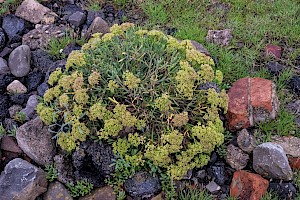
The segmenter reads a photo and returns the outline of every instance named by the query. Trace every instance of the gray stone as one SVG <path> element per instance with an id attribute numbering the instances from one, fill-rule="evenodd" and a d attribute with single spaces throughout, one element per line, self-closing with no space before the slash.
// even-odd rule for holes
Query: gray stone
<path id="1" fill-rule="evenodd" d="M 284 136 L 282 137 L 278 136 L 274 136 L 271 138 L 271 142 L 280 145 L 282 147 L 285 153 L 293 157 L 300 157 L 300 138 L 291 136 Z"/>
<path id="2" fill-rule="evenodd" d="M 293 173 L 291 169 L 289 164 L 288 159 L 282 147 L 276 144 L 274 144 L 270 142 L 266 143 L 264 143 L 256 147 L 253 152 L 253 167 L 256 172 L 261 175 L 267 178 L 277 179 L 281 179 L 287 181 L 292 180 L 293 176 Z"/>
<path id="3" fill-rule="evenodd" d="M 12 106 L 7 110 L 9 110 L 9 114 L 11 118 L 14 118 L 16 114 L 17 113 L 21 111 L 22 110 L 22 106 L 18 105 L 14 105 Z"/>
<path id="4" fill-rule="evenodd" d="M 217 44 L 221 46 L 228 46 L 233 38 L 231 32 L 233 31 L 230 29 L 225 29 L 223 30 L 208 30 L 208 33 L 206 38 L 208 42 L 211 42 Z"/>
<path id="5" fill-rule="evenodd" d="M 43 196 L 43 200 L 73 200 L 72 196 L 69 193 L 69 192 L 64 185 L 57 181 L 54 182 L 49 184 L 48 190 L 47 191 Z"/>
<path id="6" fill-rule="evenodd" d="M 24 113 L 25 113 L 26 117 L 26 120 L 30 120 L 31 119 L 35 116 L 36 112 L 37 111 L 35 111 L 38 104 L 39 104 L 39 99 L 38 101 L 39 96 L 37 95 L 31 95 L 28 100 L 26 106 L 23 110 L 20 111 Z"/>
<path id="7" fill-rule="evenodd" d="M 55 147 L 54 140 L 52 140 L 52 134 L 48 131 L 48 127 L 44 125 L 40 118 L 38 117 L 28 122 L 27 122 L 18 128 L 16 133 L 16 137 L 19 147 L 32 159 L 37 163 L 44 166 L 45 165 L 53 163 L 53 158 L 55 154 Z"/>
<path id="8" fill-rule="evenodd" d="M 12 94 L 23 94 L 27 93 L 27 88 L 19 81 L 17 80 L 15 80 L 7 86 L 7 91 Z"/>
<path id="9" fill-rule="evenodd" d="M 0 192 L 1 200 L 32 200 L 47 190 L 47 186 L 46 173 L 42 170 L 38 168 L 26 161 L 19 158 L 15 158 L 15 159 L 9 162 L 6 166 L 0 177 Z"/>
<path id="10" fill-rule="evenodd" d="M 192 45 L 196 48 L 196 50 L 208 56 L 210 56 L 210 54 L 206 48 L 201 44 L 193 40 L 191 40 Z"/>
<path id="11" fill-rule="evenodd" d="M 206 188 L 210 193 L 214 194 L 218 192 L 218 191 L 222 188 L 213 181 L 211 181 L 207 186 L 206 184 Z"/>
<path id="12" fill-rule="evenodd" d="M 6 37 L 4 32 L 2 28 L 0 28 L 0 51 L 1 53 L 4 48 L 6 44 Z"/>
<path id="13" fill-rule="evenodd" d="M 106 33 L 110 32 L 110 28 L 107 22 L 100 17 L 96 17 L 89 28 L 88 31 L 89 34 L 100 33 Z"/>
<path id="14" fill-rule="evenodd" d="M 65 34 L 66 29 L 64 25 L 61 25 L 57 26 L 52 24 L 50 25 L 43 25 L 38 28 L 34 29 L 23 35 L 22 40 L 22 44 L 25 44 L 29 46 L 31 50 L 34 50 L 40 48 L 45 48 L 50 40 L 50 39 L 54 37 L 59 38 L 63 37 Z"/>
<path id="15" fill-rule="evenodd" d="M 131 178 L 126 180 L 124 184 L 124 188 L 125 190 L 132 198 L 137 199 L 149 198 L 155 194 L 157 194 L 161 191 L 161 187 L 160 182 L 158 177 L 152 177 L 149 173 L 145 172 L 138 172 Z"/>
<path id="16" fill-rule="evenodd" d="M 32 23 L 37 24 L 41 22 L 44 22 L 48 24 L 52 22 L 53 24 L 54 20 L 48 20 L 51 15 L 58 16 L 54 13 L 48 8 L 44 6 L 35 0 L 26 0 L 22 2 L 22 3 L 17 9 L 15 14 L 19 17 L 24 19 Z"/>
<path id="17" fill-rule="evenodd" d="M 31 52 L 29 46 L 25 45 L 21 45 L 12 51 L 9 57 L 8 64 L 11 72 L 14 76 L 18 77 L 22 77 L 26 76 L 29 72 L 30 70 L 30 66 Z"/>
<path id="18" fill-rule="evenodd" d="M 0 74 L 10 74 L 11 73 L 9 67 L 8 68 L 7 61 L 6 60 L 0 57 Z"/>
<path id="19" fill-rule="evenodd" d="M 25 22 L 26 21 L 22 19 L 15 16 L 16 15 L 9 14 L 7 15 L 5 15 L 5 17 L 3 19 L 2 27 L 7 35 L 9 40 L 9 42 L 16 42 L 21 40 L 21 36 L 24 32 L 26 27 Z"/>
<path id="20" fill-rule="evenodd" d="M 70 159 L 66 156 L 60 155 L 56 155 L 55 154 L 54 159 L 56 166 L 58 176 L 57 178 L 60 182 L 65 184 L 70 183 L 74 183 L 75 177 L 74 179 L 74 175 L 72 163 Z"/>
<path id="21" fill-rule="evenodd" d="M 38 93 L 39 96 L 43 96 L 45 92 L 49 89 L 49 87 L 47 83 L 41 83 L 43 84 L 39 85 L 37 89 Z"/>
<path id="22" fill-rule="evenodd" d="M 77 27 L 83 24 L 84 24 L 84 23 L 86 19 L 86 14 L 82 12 L 78 11 L 76 12 L 71 15 L 70 16 L 68 20 L 70 24 L 71 24 Z"/>
<path id="23" fill-rule="evenodd" d="M 237 140 L 238 146 L 244 151 L 248 153 L 251 153 L 254 149 L 256 145 L 256 142 L 255 137 L 248 132 L 247 129 L 243 129 L 236 134 L 238 135 Z"/>
<path id="24" fill-rule="evenodd" d="M 241 170 L 241 169 L 245 168 L 249 160 L 250 159 L 248 154 L 244 153 L 240 148 L 234 146 L 234 145 L 231 144 L 227 146 L 226 157 L 226 162 L 233 168 L 237 170 Z"/>

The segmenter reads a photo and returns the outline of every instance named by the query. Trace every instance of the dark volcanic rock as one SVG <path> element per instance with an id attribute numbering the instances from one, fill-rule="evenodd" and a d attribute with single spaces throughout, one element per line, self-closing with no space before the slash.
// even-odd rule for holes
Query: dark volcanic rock
<path id="1" fill-rule="evenodd" d="M 6 33 L 8 37 L 10 42 L 18 42 L 22 40 L 21 36 L 24 32 L 26 28 L 25 20 L 22 19 L 15 16 L 15 15 L 7 14 L 3 19 L 2 27 Z"/>
<path id="2" fill-rule="evenodd" d="M 284 67 L 284 66 L 276 62 L 272 61 L 268 63 L 267 66 L 268 71 L 272 74 L 276 76 L 277 76 L 283 71 Z"/>
<path id="3" fill-rule="evenodd" d="M 285 200 L 294 199 L 296 197 L 296 193 L 297 193 L 295 186 L 290 182 L 271 182 L 269 185 L 269 186 L 268 190 L 272 191 L 276 193 L 280 199 L 287 199 Z"/>
<path id="4" fill-rule="evenodd" d="M 2 28 L 0 28 L 0 52 L 3 50 L 6 44 L 6 37 L 4 32 Z"/>
<path id="5" fill-rule="evenodd" d="M 86 179 L 90 182 L 96 187 L 103 186 L 104 184 L 104 179 L 110 177 L 114 170 L 114 168 L 111 164 L 114 157 L 111 146 L 90 141 L 85 142 L 81 143 L 80 148 L 74 152 L 72 156 L 73 164 L 75 168 L 75 177 L 79 180 Z"/>
<path id="6" fill-rule="evenodd" d="M 75 43 L 73 43 L 68 45 L 63 49 L 63 53 L 67 56 L 69 56 L 70 53 L 75 50 L 79 50 L 82 48 L 80 46 Z"/>
<path id="7" fill-rule="evenodd" d="M 212 82 L 206 82 L 208 83 L 203 83 L 199 85 L 197 89 L 200 90 L 216 89 L 214 90 L 218 93 L 220 93 L 220 89 L 216 83 Z"/>
<path id="8" fill-rule="evenodd" d="M 5 168 L 0 177 L 0 192 L 1 200 L 32 200 L 47 190 L 47 184 L 46 173 L 42 170 L 38 168 L 26 161 L 19 158 L 16 158 L 8 163 Z"/>
<path id="9" fill-rule="evenodd" d="M 7 96 L 0 94 L 0 123 L 3 120 L 5 120 L 3 119 L 9 115 L 8 107 L 9 109 L 9 100 L 8 96 Z"/>
<path id="10" fill-rule="evenodd" d="M 224 165 L 220 163 L 220 164 L 214 166 L 210 166 L 207 171 L 208 171 L 208 175 L 212 177 L 212 178 L 217 184 L 221 186 L 225 184 L 225 181 L 227 181 L 227 178 L 225 176 L 225 169 Z"/>
<path id="11" fill-rule="evenodd" d="M 83 12 L 78 11 L 70 15 L 68 20 L 70 24 L 74 25 L 74 26 L 78 27 L 83 24 L 84 24 L 84 23 L 86 20 L 86 14 Z"/>
<path id="12" fill-rule="evenodd" d="M 54 62 L 46 52 L 40 49 L 39 49 L 35 51 L 32 51 L 32 56 L 33 66 L 35 66 L 40 71 L 44 73 L 46 73 L 48 69 L 52 66 L 53 66 Z"/>
<path id="13" fill-rule="evenodd" d="M 10 83 L 14 81 L 14 76 L 10 74 L 0 74 L 0 93 L 4 93 L 5 92 L 7 87 Z"/>
<path id="14" fill-rule="evenodd" d="M 26 103 L 29 97 L 27 94 L 13 94 L 15 95 L 11 95 L 10 98 L 11 103 L 21 105 L 25 103 L 25 101 Z"/>
<path id="15" fill-rule="evenodd" d="M 293 76 L 290 82 L 291 87 L 294 92 L 299 95 L 300 95 L 300 76 Z"/>
<path id="16" fill-rule="evenodd" d="M 158 177 L 152 177 L 149 173 L 145 172 L 138 172 L 131 178 L 125 181 L 124 186 L 125 191 L 134 199 L 139 199 L 148 198 L 154 195 L 154 194 L 158 194 L 161 190 L 160 182 L 159 181 Z"/>
<path id="17" fill-rule="evenodd" d="M 39 85 L 43 80 L 44 74 L 38 71 L 37 72 L 33 72 L 29 73 L 27 80 L 27 84 L 26 84 L 28 91 L 31 91 L 36 90 Z"/>

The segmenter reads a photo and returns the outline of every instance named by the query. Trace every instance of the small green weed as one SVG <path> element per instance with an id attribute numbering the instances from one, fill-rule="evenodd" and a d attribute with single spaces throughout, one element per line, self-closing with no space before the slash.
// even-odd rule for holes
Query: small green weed
<path id="1" fill-rule="evenodd" d="M 260 130 L 264 132 L 265 134 L 269 135 L 268 138 L 269 140 L 271 135 L 276 135 L 283 136 L 294 135 L 296 132 L 297 128 L 295 122 L 295 116 L 288 112 L 284 109 L 283 108 L 279 110 L 278 116 L 276 120 L 269 121 L 264 123 L 260 123 L 258 126 Z"/>
<path id="2" fill-rule="evenodd" d="M 46 175 L 47 180 L 50 182 L 52 182 L 57 179 L 58 174 L 57 173 L 56 165 L 54 164 L 50 164 L 45 166 L 45 170 L 47 174 Z"/>
<path id="3" fill-rule="evenodd" d="M 72 183 L 69 183 L 68 182 L 67 187 L 69 191 L 71 196 L 74 197 L 84 196 L 90 193 L 93 188 L 93 184 L 89 183 L 85 178 L 84 180 L 78 181 L 77 180 L 76 184 Z"/>
<path id="4" fill-rule="evenodd" d="M 13 128 L 7 131 L 8 134 L 6 135 L 11 136 L 15 137 L 16 136 L 17 128 L 14 124 Z"/>
<path id="5" fill-rule="evenodd" d="M 268 192 L 262 196 L 261 199 L 262 200 L 279 200 L 279 198 L 276 194 L 271 192 Z"/>
<path id="6" fill-rule="evenodd" d="M 178 200 L 213 200 L 213 199 L 208 193 L 206 190 L 202 190 L 199 188 L 188 188 L 180 191 L 178 195 Z"/>
<path id="7" fill-rule="evenodd" d="M 17 122 L 24 123 L 26 120 L 26 114 L 23 112 L 17 112 L 14 117 L 14 118 Z"/>
<path id="8" fill-rule="evenodd" d="M 87 10 L 98 11 L 100 11 L 102 7 L 101 5 L 105 2 L 102 0 L 88 0 L 86 4 L 87 6 L 86 5 Z"/>
<path id="9" fill-rule="evenodd" d="M 6 0 L 2 3 L 0 3 L 0 15 L 2 15 L 6 14 L 10 12 L 12 12 L 21 4 L 22 0 Z"/>
<path id="10" fill-rule="evenodd" d="M 224 143 L 216 148 L 216 151 L 221 158 L 224 158 L 226 154 L 226 148 L 229 143 L 230 143 L 233 137 L 233 136 L 229 131 L 225 131 L 224 134 Z"/>
<path id="11" fill-rule="evenodd" d="M 6 131 L 5 128 L 4 128 L 2 123 L 0 123 L 0 137 L 6 135 Z"/>

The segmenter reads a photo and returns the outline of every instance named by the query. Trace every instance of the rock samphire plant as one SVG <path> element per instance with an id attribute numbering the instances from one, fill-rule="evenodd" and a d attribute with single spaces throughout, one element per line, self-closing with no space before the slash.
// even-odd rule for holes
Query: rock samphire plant
<path id="1" fill-rule="evenodd" d="M 220 91 L 216 86 L 222 82 L 222 73 L 214 68 L 214 63 L 212 59 L 196 50 L 189 40 L 180 41 L 159 31 L 138 29 L 131 24 L 124 24 L 111 26 L 111 32 L 103 35 L 98 33 L 84 45 L 80 51 L 74 51 L 69 55 L 65 70 L 58 68 L 50 75 L 48 83 L 51 87 L 45 94 L 37 109 L 39 115 L 44 122 L 57 128 L 57 141 L 61 148 L 70 152 L 76 149 L 83 140 L 94 139 L 111 143 L 116 157 L 124 160 L 132 166 L 147 169 L 148 163 L 167 173 L 171 180 L 177 180 L 182 178 L 188 170 L 206 165 L 209 159 L 210 154 L 215 148 L 223 143 L 223 124 L 219 117 L 219 113 L 227 111 L 228 96 L 224 90 Z"/>

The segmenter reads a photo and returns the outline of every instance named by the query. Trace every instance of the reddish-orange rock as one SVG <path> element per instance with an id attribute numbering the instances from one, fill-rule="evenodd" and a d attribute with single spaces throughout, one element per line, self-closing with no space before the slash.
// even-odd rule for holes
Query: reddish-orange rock
<path id="1" fill-rule="evenodd" d="M 227 118 L 229 119 L 228 122 L 229 129 L 232 130 L 244 128 L 246 128 L 250 126 L 249 116 L 248 109 L 248 86 L 249 78 L 244 78 L 240 79 L 234 83 L 233 84 L 228 93 L 229 99 Z"/>
<path id="2" fill-rule="evenodd" d="M 235 82 L 230 89 L 228 93 L 229 99 L 228 111 L 227 115 L 228 123 L 228 127 L 230 131 L 235 131 L 243 128 L 247 128 L 252 126 L 256 123 L 263 122 L 270 119 L 275 119 L 277 112 L 279 103 L 276 95 L 275 86 L 271 81 L 266 79 L 260 78 L 242 78 Z"/>
<path id="3" fill-rule="evenodd" d="M 237 198 L 241 200 L 260 200 L 260 199 L 267 191 L 269 185 L 269 181 L 261 177 L 260 175 L 251 173 L 243 170 L 241 170 L 234 172 L 234 173 L 232 181 L 230 188 L 230 192 L 231 196 Z"/>
<path id="4" fill-rule="evenodd" d="M 282 52 L 282 48 L 280 46 L 269 44 L 267 44 L 265 48 L 265 55 L 268 56 L 273 56 L 278 59 L 281 57 Z"/>
<path id="5" fill-rule="evenodd" d="M 300 158 L 297 158 L 291 157 L 289 158 L 288 158 L 290 166 L 292 169 L 298 169 L 299 171 L 300 167 Z"/>

